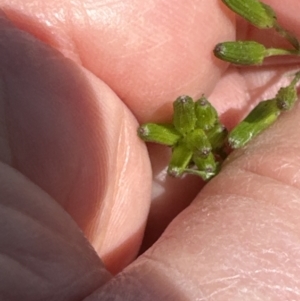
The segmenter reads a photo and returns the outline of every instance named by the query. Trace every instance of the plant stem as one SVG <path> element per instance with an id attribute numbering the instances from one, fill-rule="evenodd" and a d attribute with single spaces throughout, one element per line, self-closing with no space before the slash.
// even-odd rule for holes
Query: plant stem
<path id="1" fill-rule="evenodd" d="M 275 29 L 279 34 L 290 42 L 296 50 L 300 50 L 300 44 L 297 38 L 289 32 L 282 27 L 277 23 L 274 26 Z"/>
<path id="2" fill-rule="evenodd" d="M 282 55 L 293 55 L 300 56 L 300 50 L 289 49 L 273 48 L 268 48 L 265 53 L 265 57 L 275 56 Z"/>

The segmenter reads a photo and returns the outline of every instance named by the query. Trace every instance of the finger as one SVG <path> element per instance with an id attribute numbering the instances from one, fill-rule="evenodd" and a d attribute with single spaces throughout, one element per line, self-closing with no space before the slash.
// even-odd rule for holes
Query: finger
<path id="1" fill-rule="evenodd" d="M 0 277 L 0 295 L 2 300 L 29 300 L 33 301 L 44 300 L 80 300 L 90 294 L 98 287 L 104 284 L 110 277 L 99 258 L 70 216 L 47 194 L 14 169 L 4 164 L 0 163 L 0 261 L 1 270 Z"/>
<path id="2" fill-rule="evenodd" d="M 17 29 L 2 15 L 0 37 L 0 59 L 2 74 L 0 106 L 1 110 L 1 159 L 21 172 L 50 195 L 68 211 L 87 236 L 110 269 L 116 271 L 133 259 L 139 248 L 148 211 L 150 195 L 150 168 L 145 147 L 136 134 L 137 122 L 117 96 L 104 84 L 83 68 L 80 68 L 57 52 L 25 33 Z"/>
<path id="3" fill-rule="evenodd" d="M 300 159 L 299 155 L 300 147 L 299 132 L 300 106 L 298 103 L 294 110 L 285 114 L 273 125 L 245 148 L 232 154 L 222 172 L 203 189 L 193 204 L 175 219 L 157 243 L 121 274 L 85 301 L 104 300 L 118 300 L 119 295 L 128 300 L 248 300 L 296 300 L 300 298 L 299 283 L 299 238 L 300 178 L 299 173 Z"/>
<path id="4" fill-rule="evenodd" d="M 220 40 L 234 38 L 233 16 L 224 14 L 224 7 L 217 0 L 211 1 L 183 1 L 170 2 L 155 0 L 150 3 L 137 0 L 132 0 L 120 3 L 110 2 L 103 3 L 98 1 L 89 2 L 82 0 L 80 5 L 70 1 L 60 1 L 58 6 L 55 1 L 37 1 L 29 6 L 21 0 L 1 0 L 0 2 L 11 19 L 22 28 L 32 33 L 57 48 L 69 57 L 81 63 L 109 85 L 131 109 L 140 121 L 156 121 L 170 119 L 171 102 L 181 94 L 188 94 L 194 97 L 199 97 L 202 93 L 209 94 L 218 80 L 226 65 L 217 61 L 212 55 L 212 49 Z"/>

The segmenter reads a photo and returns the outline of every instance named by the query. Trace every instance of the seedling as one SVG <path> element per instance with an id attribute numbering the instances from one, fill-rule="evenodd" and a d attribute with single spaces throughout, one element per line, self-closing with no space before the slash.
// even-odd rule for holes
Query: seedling
<path id="1" fill-rule="evenodd" d="M 148 123 L 141 125 L 138 129 L 138 136 L 146 142 L 152 142 L 162 144 L 172 148 L 172 154 L 168 169 L 169 176 L 179 177 L 185 174 L 196 174 L 206 181 L 215 176 L 220 170 L 223 162 L 231 151 L 244 146 L 277 120 L 278 116 L 283 112 L 292 109 L 297 99 L 296 85 L 300 80 L 300 71 L 295 74 L 293 79 L 289 85 L 280 89 L 273 99 L 262 101 L 233 129 L 229 132 L 220 121 L 216 110 L 204 95 L 197 101 L 186 95 L 178 97 L 173 104 L 173 121 L 169 124 L 162 124 Z M 257 0 L 222 0 L 229 8 L 255 26 L 262 29 L 273 28 L 291 43 L 294 49 L 267 48 L 263 45 L 254 41 L 232 41 L 220 43 L 214 48 L 214 54 L 221 59 L 237 65 L 261 65 L 266 57 L 276 55 L 300 55 L 298 40 L 277 22 L 276 14 L 271 7 Z"/>

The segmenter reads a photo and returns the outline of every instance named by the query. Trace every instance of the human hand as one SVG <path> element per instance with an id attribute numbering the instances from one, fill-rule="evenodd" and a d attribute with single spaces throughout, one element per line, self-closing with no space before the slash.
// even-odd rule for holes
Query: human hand
<path id="1" fill-rule="evenodd" d="M 0 54 L 2 70 L 0 171 L 1 211 L 0 248 L 3 254 L 0 290 L 4 300 L 87 300 L 211 300 L 254 299 L 291 300 L 298 297 L 298 206 L 299 202 L 298 157 L 298 108 L 286 114 L 274 125 L 243 150 L 233 153 L 223 171 L 204 188 L 189 207 L 176 217 L 158 242 L 110 282 L 110 276 L 73 221 L 77 223 L 110 271 L 117 272 L 133 259 L 140 245 L 150 203 L 150 189 L 151 181 L 149 159 L 144 145 L 136 136 L 137 122 L 168 120 L 172 102 L 180 93 L 198 97 L 204 92 L 218 109 L 224 123 L 232 127 L 252 104 L 273 95 L 287 79 L 282 73 L 300 68 L 294 65 L 270 61 L 266 67 L 241 69 L 230 67 L 212 57 L 212 48 L 220 41 L 234 39 L 236 30 L 242 38 L 274 39 L 270 35 L 245 27 L 242 21 L 236 28 L 233 15 L 218 1 L 180 1 L 175 4 L 156 0 L 150 3 L 139 1 L 112 3 L 82 2 L 80 6 L 68 2 L 27 3 L 20 1 L 1 1 L 2 7 L 13 23 L 57 49 L 72 60 L 65 59 L 61 54 L 16 28 L 6 18 L 1 17 Z M 203 184 L 197 178 L 187 177 L 182 180 L 167 179 L 163 168 L 166 152 L 156 145 L 152 150 L 155 194 L 147 232 L 148 244 L 183 207 L 187 206 Z M 299 36 L 296 0 L 287 4 L 269 0 L 270 4 L 279 12 L 279 18 Z"/>

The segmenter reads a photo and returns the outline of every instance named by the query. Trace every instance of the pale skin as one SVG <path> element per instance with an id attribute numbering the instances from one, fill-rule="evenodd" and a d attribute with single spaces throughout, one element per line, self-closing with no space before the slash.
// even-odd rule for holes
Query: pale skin
<path id="1" fill-rule="evenodd" d="M 297 300 L 300 296 L 300 229 L 300 174 L 299 104 L 294 110 L 283 115 L 278 122 L 243 149 L 232 154 L 221 173 L 204 188 L 199 179 L 191 176 L 181 180 L 166 178 L 163 170 L 169 159 L 164 147 L 150 146 L 153 171 L 152 180 L 149 156 L 144 144 L 135 133 L 139 122 L 170 120 L 173 99 L 184 93 L 196 98 L 204 92 L 216 107 L 227 125 L 232 127 L 255 102 L 274 96 L 279 87 L 290 80 L 282 74 L 300 70 L 300 63 L 270 60 L 265 68 L 236 69 L 212 57 L 211 51 L 216 43 L 241 37 L 257 39 L 269 43 L 273 35 L 248 28 L 242 21 L 236 27 L 235 18 L 219 1 L 146 1 L 136 0 L 115 2 L 89 1 L 48 1 L 0 0 L 1 6 L 11 21 L 0 15 L 0 63 L 1 67 L 0 110 L 0 252 L 0 300 L 7 300 L 240 300 Z M 284 25 L 300 37 L 299 0 L 269 0 Z M 150 216 L 143 248 L 147 249 L 159 235 L 160 239 L 135 261 L 150 208 Z M 151 203 L 151 183 L 156 189 Z M 165 232 L 160 232 L 173 220 Z M 112 275 L 122 270 L 116 278 Z"/>

